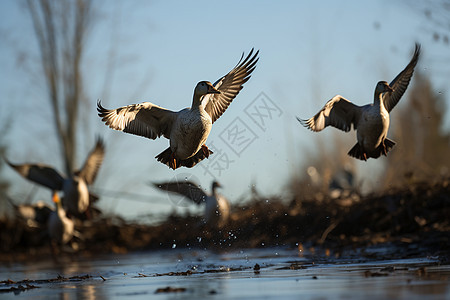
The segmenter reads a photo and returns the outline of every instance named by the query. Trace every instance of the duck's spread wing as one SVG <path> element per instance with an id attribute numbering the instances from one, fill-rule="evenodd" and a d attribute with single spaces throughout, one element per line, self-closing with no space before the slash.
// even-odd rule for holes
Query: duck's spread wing
<path id="1" fill-rule="evenodd" d="M 105 152 L 105 147 L 103 142 L 101 138 L 98 138 L 95 146 L 88 156 L 83 166 L 76 174 L 83 178 L 88 185 L 93 183 L 102 164 L 104 158 Z"/>
<path id="2" fill-rule="evenodd" d="M 405 92 L 413 75 L 414 69 L 418 61 L 420 54 L 420 44 L 416 43 L 415 47 L 415 51 L 413 56 L 410 62 L 403 71 L 399 73 L 395 79 L 390 83 L 390 87 L 394 90 L 390 93 L 385 93 L 383 99 L 385 108 L 389 113 L 399 101 Z"/>
<path id="3" fill-rule="evenodd" d="M 255 68 L 259 58 L 258 59 L 259 49 L 253 56 L 253 48 L 243 61 L 244 53 L 237 65 L 227 74 L 214 83 L 215 88 L 220 91 L 220 94 L 209 94 L 204 96 L 202 103 L 205 103 L 205 109 L 211 117 L 213 123 L 222 115 L 243 87 L 243 84 L 248 81 L 251 76 L 251 74 Z"/>
<path id="4" fill-rule="evenodd" d="M 100 101 L 97 101 L 97 107 L 98 115 L 101 117 L 103 122 L 111 128 L 117 130 L 149 138 L 154 140 L 162 135 L 169 139 L 172 126 L 177 116 L 177 113 L 160 107 L 149 102 L 145 102 L 138 104 L 134 104 L 115 109 L 106 109 L 102 106 Z"/>
<path id="5" fill-rule="evenodd" d="M 175 182 L 157 183 L 153 183 L 154 186 L 166 191 L 173 192 L 188 198 L 197 204 L 201 204 L 205 200 L 207 196 L 205 192 L 199 187 L 195 183 L 188 181 L 181 182 Z"/>
<path id="6" fill-rule="evenodd" d="M 327 102 L 325 105 L 316 115 L 309 119 L 305 120 L 297 118 L 300 123 L 307 128 L 313 131 L 319 131 L 323 130 L 326 126 L 332 126 L 339 129 L 347 132 L 351 130 L 351 126 L 353 123 L 353 128 L 356 129 L 359 118 L 361 111 L 361 107 L 357 106 L 341 96 L 337 95 Z"/>
<path id="7" fill-rule="evenodd" d="M 63 176 L 59 173 L 53 168 L 49 166 L 42 164 L 13 164 L 8 161 L 6 162 L 22 176 L 34 182 L 44 186 L 53 190 L 62 190 L 64 180 Z"/>

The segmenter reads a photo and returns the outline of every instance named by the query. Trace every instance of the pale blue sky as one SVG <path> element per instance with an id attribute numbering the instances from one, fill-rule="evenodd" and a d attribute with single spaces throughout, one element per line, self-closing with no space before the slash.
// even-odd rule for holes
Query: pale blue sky
<path id="1" fill-rule="evenodd" d="M 224 115 L 215 124 L 206 145 L 212 144 L 224 154 L 216 153 L 216 158 L 228 156 L 232 163 L 220 173 L 213 172 L 225 188 L 221 191 L 234 202 L 247 193 L 252 182 L 265 194 L 281 193 L 289 175 L 298 172 L 305 151 L 314 145 L 315 135 L 301 127 L 294 116 L 311 117 L 329 99 L 338 93 L 359 105 L 372 101 L 374 87 L 379 80 L 391 81 L 409 62 L 416 41 L 422 44 L 423 54 L 417 68 L 434 79 L 436 92 L 444 92 L 449 75 L 447 66 L 439 60 L 449 56 L 448 45 L 433 42 L 430 25 L 417 8 L 405 1 L 232 1 L 219 4 L 212 1 L 100 1 L 95 26 L 90 33 L 83 67 L 87 105 L 84 130 L 90 134 L 87 141 L 80 141 L 80 166 L 98 134 L 104 137 L 108 148 L 104 166 L 95 186 L 108 191 L 99 204 L 103 209 L 131 217 L 150 212 L 171 211 L 174 207 L 165 195 L 147 186 L 147 182 L 169 180 L 175 176 L 192 176 L 209 189 L 212 177 L 204 172 L 209 160 L 191 169 L 170 170 L 153 158 L 168 146 L 166 138 L 154 141 L 111 130 L 101 123 L 95 111 L 96 100 L 101 98 L 104 107 L 113 108 L 147 100 L 169 109 L 178 110 L 190 105 L 193 89 L 199 80 L 215 81 L 234 67 L 243 51 L 247 53 L 253 47 L 260 50 L 260 60 L 252 77 Z M 25 69 L 18 64 L 16 49 L 27 49 L 36 55 L 36 44 L 28 15 L 15 0 L 2 0 L 0 4 L 0 31 L 3 41 L 0 45 L 0 98 L 0 118 L 12 118 L 8 134 L 10 145 L 8 157 L 15 162 L 38 161 L 62 168 L 45 105 L 47 99 L 38 76 L 26 76 L 37 69 Z M 262 129 L 245 113 L 253 108 L 261 92 L 276 105 L 278 110 Z M 224 141 L 226 130 L 235 126 L 236 121 L 253 133 L 253 141 L 237 155 Z M 51 197 L 48 191 L 33 188 L 10 170 L 4 171 L 13 184 L 11 195 L 18 199 L 39 191 L 35 200 Z M 108 197 L 114 191 L 133 192 L 149 198 L 147 202 Z M 367 170 L 379 169 L 380 161 L 373 160 L 367 163 L 357 162 Z M 319 134 L 324 137 L 340 134 L 333 128 Z M 115 61 L 113 72 L 107 66 L 112 52 Z M 354 143 L 352 131 L 345 150 L 350 149 Z M 105 78 L 109 78 L 109 84 L 105 86 Z"/>

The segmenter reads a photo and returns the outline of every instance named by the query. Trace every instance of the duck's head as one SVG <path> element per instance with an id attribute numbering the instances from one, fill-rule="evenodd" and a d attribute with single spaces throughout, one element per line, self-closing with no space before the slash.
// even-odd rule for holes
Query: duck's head
<path id="1" fill-rule="evenodd" d="M 203 96 L 207 94 L 220 94 L 220 90 L 219 92 L 209 81 L 202 81 L 198 83 L 193 93 L 199 96 Z"/>
<path id="2" fill-rule="evenodd" d="M 387 92 L 393 92 L 393 90 L 386 81 L 379 81 L 377 84 L 375 92 L 377 94 L 381 94 Z"/>

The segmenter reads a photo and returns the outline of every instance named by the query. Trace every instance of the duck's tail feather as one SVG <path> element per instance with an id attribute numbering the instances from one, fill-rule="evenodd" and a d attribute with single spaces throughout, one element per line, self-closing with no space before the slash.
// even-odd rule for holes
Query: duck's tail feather
<path id="1" fill-rule="evenodd" d="M 352 149 L 348 152 L 348 155 L 355 158 L 366 161 L 367 159 L 367 154 L 366 156 L 362 147 L 361 147 L 359 143 L 356 143 Z"/>
<path id="2" fill-rule="evenodd" d="M 387 154 L 393 147 L 396 143 L 393 141 L 387 138 L 385 138 L 383 142 L 377 149 L 380 149 L 380 155 L 382 154 L 386 156 L 387 156 Z M 383 148 L 383 144 L 384 142 L 384 146 Z"/>
<path id="3" fill-rule="evenodd" d="M 393 141 L 387 138 L 386 137 L 375 150 L 374 153 L 372 153 L 371 157 L 376 158 L 380 157 L 382 155 L 387 156 L 387 154 L 393 147 L 396 143 Z"/>
<path id="4" fill-rule="evenodd" d="M 183 160 L 178 159 L 174 158 L 173 153 L 170 148 L 168 148 L 158 155 L 155 158 L 162 163 L 167 165 L 169 168 L 176 169 L 183 166 L 189 168 L 191 168 L 204 159 L 209 157 L 210 154 L 214 154 L 204 144 L 201 149 L 193 156 Z"/>
<path id="5" fill-rule="evenodd" d="M 393 147 L 396 143 L 393 141 L 387 138 L 385 138 L 383 142 L 373 151 L 370 152 L 370 156 L 366 153 L 362 147 L 361 147 L 358 142 L 348 153 L 348 155 L 365 161 L 370 157 L 375 159 L 381 156 L 382 155 L 387 156 L 387 154 Z"/>
<path id="6" fill-rule="evenodd" d="M 202 147 L 196 154 L 189 158 L 184 160 L 180 160 L 181 166 L 184 166 L 188 168 L 191 168 L 204 159 L 209 157 L 209 155 L 213 154 L 213 151 L 209 150 L 204 144 Z"/>

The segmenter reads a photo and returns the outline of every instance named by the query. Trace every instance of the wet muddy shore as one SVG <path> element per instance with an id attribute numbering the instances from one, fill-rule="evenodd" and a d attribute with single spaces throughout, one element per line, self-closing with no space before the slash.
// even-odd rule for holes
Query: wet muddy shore
<path id="1" fill-rule="evenodd" d="M 76 222 L 76 229 L 83 234 L 82 238 L 75 238 L 69 245 L 64 247 L 59 254 L 77 257 L 88 257 L 101 254 L 170 249 L 206 249 L 218 251 L 227 251 L 238 249 L 277 247 L 281 246 L 294 248 L 301 252 L 306 250 L 323 252 L 331 257 L 338 257 L 348 250 L 369 248 L 373 246 L 385 245 L 392 250 L 385 258 L 406 258 L 430 256 L 438 256 L 444 262 L 449 262 L 450 244 L 450 181 L 448 177 L 435 182 L 416 182 L 406 187 L 386 190 L 382 193 L 363 196 L 354 192 L 332 198 L 324 193 L 312 193 L 287 199 L 274 196 L 267 197 L 253 193 L 250 200 L 234 206 L 230 222 L 222 228 L 212 228 L 203 224 L 201 217 L 186 215 L 169 215 L 164 221 L 154 225 L 128 223 L 117 217 L 98 217 L 90 221 Z M 45 233 L 45 228 L 29 228 L 23 222 L 11 220 L 0 224 L 0 259 L 3 263 L 32 260 L 36 257 L 51 257 L 48 238 Z"/>

